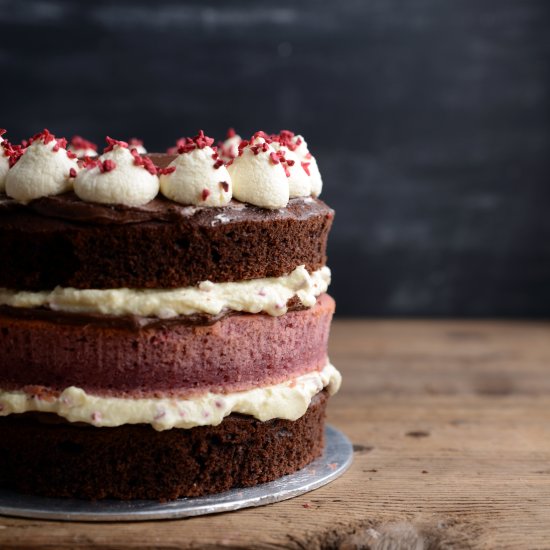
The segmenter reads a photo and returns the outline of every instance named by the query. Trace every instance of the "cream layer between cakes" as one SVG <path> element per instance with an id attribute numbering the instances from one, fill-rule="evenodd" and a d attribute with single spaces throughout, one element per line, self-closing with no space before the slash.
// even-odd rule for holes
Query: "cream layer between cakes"
<path id="1" fill-rule="evenodd" d="M 314 396 L 325 388 L 331 396 L 338 391 L 341 383 L 341 375 L 332 363 L 328 362 L 322 370 L 307 373 L 279 384 L 239 392 L 221 393 L 209 392 L 191 399 L 159 398 L 146 398 L 140 399 L 94 396 L 77 387 L 70 387 L 57 396 L 34 395 L 21 391 L 0 391 L 0 416 L 18 413 L 33 412 L 54 413 L 72 422 L 84 422 L 99 427 L 113 427 L 125 424 L 149 424 L 158 431 L 175 428 L 192 428 L 197 426 L 218 425 L 224 418 L 232 413 L 249 415 L 261 421 L 267 421 L 276 418 L 295 421 L 305 414 Z"/>

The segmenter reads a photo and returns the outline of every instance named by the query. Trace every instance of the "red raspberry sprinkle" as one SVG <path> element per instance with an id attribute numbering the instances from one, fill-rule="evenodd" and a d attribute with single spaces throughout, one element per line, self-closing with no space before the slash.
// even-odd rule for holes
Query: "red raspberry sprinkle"
<path id="1" fill-rule="evenodd" d="M 77 171 L 73 168 L 72 167 L 69 171 L 69 177 L 71 178 L 75 178 L 77 175 Z"/>
<path id="2" fill-rule="evenodd" d="M 312 163 L 306 162 L 301 162 L 301 165 L 304 170 L 308 176 L 312 175 L 310 174 L 309 165 Z"/>
<path id="3" fill-rule="evenodd" d="M 143 167 L 152 175 L 157 175 L 158 171 L 158 170 L 156 166 L 149 157 L 142 157 L 143 161 Z"/>
<path id="4" fill-rule="evenodd" d="M 220 159 L 217 159 L 213 166 L 214 168 L 215 169 L 219 169 L 223 164 L 224 166 L 224 161 Z"/>
<path id="5" fill-rule="evenodd" d="M 175 166 L 171 166 L 169 167 L 161 168 L 157 168 L 157 173 L 160 175 L 167 175 L 173 173 L 176 169 L 176 167 Z"/>
<path id="6" fill-rule="evenodd" d="M 143 165 L 143 159 L 135 148 L 133 148 L 129 150 L 134 159 L 134 164 L 141 166 Z"/>
<path id="7" fill-rule="evenodd" d="M 188 153 L 196 149 L 196 145 L 193 140 L 192 138 L 185 138 L 182 143 L 178 146 L 177 152 L 180 154 Z"/>
<path id="8" fill-rule="evenodd" d="M 114 139 L 108 136 L 106 136 L 106 143 L 107 141 L 108 145 L 105 149 L 104 147 L 104 153 L 106 153 L 113 150 L 115 146 L 123 147 L 124 148 L 128 148 L 128 143 L 123 141 Z"/>
<path id="9" fill-rule="evenodd" d="M 91 169 L 99 165 L 100 161 L 97 159 L 92 157 L 88 157 L 86 156 L 81 160 L 81 164 L 83 168 L 87 169 Z"/>
<path id="10" fill-rule="evenodd" d="M 4 135 L 7 131 L 6 129 L 0 128 L 0 136 Z"/>
<path id="11" fill-rule="evenodd" d="M 97 166 L 98 166 L 101 173 L 104 173 L 109 172 L 115 169 L 117 164 L 113 161 L 109 159 L 102 161 L 98 161 Z"/>
<path id="12" fill-rule="evenodd" d="M 224 182 L 220 182 L 220 185 L 226 193 L 227 192 L 229 191 L 229 186 L 228 182 L 222 181 Z"/>
<path id="13" fill-rule="evenodd" d="M 128 144 L 129 142 L 129 146 L 143 146 L 143 141 L 137 138 L 130 138 Z"/>
<path id="14" fill-rule="evenodd" d="M 257 138 L 263 138 L 267 143 L 271 143 L 273 141 L 272 137 L 263 131 L 259 131 L 255 132 L 252 137 L 251 140 L 252 141 Z"/>
<path id="15" fill-rule="evenodd" d="M 228 139 L 232 138 L 236 136 L 236 132 L 234 128 L 233 129 L 232 127 L 227 130 L 226 139 Z"/>
<path id="16" fill-rule="evenodd" d="M 41 132 L 36 134 L 28 140 L 28 145 L 32 144 L 35 141 L 41 140 L 44 144 L 48 144 L 49 143 L 55 139 L 54 135 L 50 133 L 48 129 L 45 129 Z"/>
<path id="17" fill-rule="evenodd" d="M 157 171 L 158 171 L 156 166 L 149 157 L 141 156 L 135 148 L 130 148 L 130 152 L 133 157 L 135 165 L 142 167 L 148 171 L 151 175 L 157 175 Z"/>
<path id="18" fill-rule="evenodd" d="M 13 145 L 9 144 L 4 148 L 6 154 L 9 158 L 8 160 L 10 168 L 14 166 L 24 153 L 24 148 L 19 145 Z M 4 145 L 4 143 L 1 144 Z"/>
<path id="19" fill-rule="evenodd" d="M 168 148 L 166 151 L 167 154 L 171 154 L 173 155 L 178 153 L 178 148 L 184 145 L 186 140 L 187 139 L 183 137 L 176 140 L 175 146 Z"/>
<path id="20" fill-rule="evenodd" d="M 188 137 L 184 138 L 180 138 L 177 142 L 177 153 L 182 154 L 190 152 L 196 149 L 202 149 L 208 146 L 212 146 L 215 140 L 205 135 L 203 130 L 200 130 L 198 134 L 193 138 Z M 173 154 L 173 148 L 169 148 L 168 152 Z"/>
<path id="21" fill-rule="evenodd" d="M 67 150 L 66 151 L 67 157 L 70 159 L 76 159 L 77 157 L 77 155 L 71 151 Z"/>
<path id="22" fill-rule="evenodd" d="M 267 152 L 269 149 L 269 145 L 266 141 L 262 143 L 249 146 L 251 147 L 249 148 L 253 151 L 254 155 L 258 155 L 260 151 L 263 152 Z"/>
<path id="23" fill-rule="evenodd" d="M 269 156 L 270 156 L 271 162 L 274 164 L 279 164 L 280 162 L 279 158 L 276 152 L 271 152 Z"/>
<path id="24" fill-rule="evenodd" d="M 243 140 L 239 143 L 238 148 L 238 156 L 242 156 L 244 149 L 244 148 L 248 146 L 250 142 L 247 140 Z"/>
<path id="25" fill-rule="evenodd" d="M 60 148 L 61 148 L 65 149 L 67 145 L 67 141 L 65 138 L 61 138 L 56 140 L 56 143 L 52 149 L 53 152 L 58 152 Z"/>
<path id="26" fill-rule="evenodd" d="M 214 142 L 214 139 L 206 136 L 205 135 L 203 130 L 200 130 L 197 136 L 195 136 L 194 141 L 197 147 L 197 148 L 202 149 L 207 146 L 211 146 Z"/>
<path id="27" fill-rule="evenodd" d="M 207 189 L 203 189 L 201 196 L 201 199 L 205 202 L 210 195 L 212 193 Z"/>
<path id="28" fill-rule="evenodd" d="M 97 151 L 97 145 L 94 143 L 89 141 L 78 135 L 72 137 L 70 144 L 72 148 L 76 150 L 81 149 L 83 150 L 90 149 Z"/>
<path id="29" fill-rule="evenodd" d="M 288 130 L 281 130 L 278 135 L 274 136 L 274 140 L 279 142 L 283 146 L 287 147 L 289 150 L 293 151 L 298 147 L 298 143 L 294 141 L 295 134 Z"/>
<path id="30" fill-rule="evenodd" d="M 309 151 L 305 156 L 306 159 L 311 159 L 312 157 L 312 155 Z"/>

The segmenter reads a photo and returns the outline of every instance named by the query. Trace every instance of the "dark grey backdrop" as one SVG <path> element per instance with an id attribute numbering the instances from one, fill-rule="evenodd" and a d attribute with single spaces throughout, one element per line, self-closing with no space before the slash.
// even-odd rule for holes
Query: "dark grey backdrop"
<path id="1" fill-rule="evenodd" d="M 23 138 L 45 126 L 62 135 L 81 134 L 98 141 L 106 134 L 122 138 L 134 135 L 144 138 L 149 149 L 162 150 L 180 135 L 193 134 L 199 127 L 219 137 L 229 125 L 246 135 L 259 128 L 274 131 L 286 127 L 304 134 L 319 162 L 326 183 L 322 197 L 338 211 L 329 250 L 334 275 L 333 290 L 341 315 L 548 316 L 550 307 L 550 3 L 546 0 L 391 0 L 291 1 L 103 2 L 23 1 L 0 0 L 0 126 L 8 127 L 12 140 Z"/>

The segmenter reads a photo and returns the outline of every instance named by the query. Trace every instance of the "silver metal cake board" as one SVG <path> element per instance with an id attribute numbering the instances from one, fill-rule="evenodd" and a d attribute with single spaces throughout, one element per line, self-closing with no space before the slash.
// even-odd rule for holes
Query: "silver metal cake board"
<path id="1" fill-rule="evenodd" d="M 243 508 L 261 506 L 292 498 L 314 490 L 331 482 L 343 474 L 352 463 L 353 451 L 351 443 L 343 433 L 329 425 L 325 429 L 326 440 L 325 449 L 322 456 L 298 472 L 264 484 L 248 488 L 239 488 L 218 494 L 194 498 L 185 498 L 164 503 L 148 500 L 127 501 L 111 500 L 89 501 L 85 500 L 52 498 L 21 494 L 10 490 L 0 489 L 0 515 L 50 520 L 100 522 L 125 521 L 139 521 L 183 518 L 238 510 Z"/>

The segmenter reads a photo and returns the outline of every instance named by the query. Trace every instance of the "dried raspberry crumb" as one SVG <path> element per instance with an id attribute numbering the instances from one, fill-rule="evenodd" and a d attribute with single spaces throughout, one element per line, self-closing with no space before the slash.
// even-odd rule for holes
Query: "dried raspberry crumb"
<path id="1" fill-rule="evenodd" d="M 123 141 L 114 139 L 108 136 L 106 136 L 106 143 L 107 141 L 108 145 L 105 149 L 104 147 L 104 153 L 108 152 L 113 150 L 115 146 L 118 146 L 124 148 L 128 148 L 128 143 Z"/>
<path id="2" fill-rule="evenodd" d="M 271 152 L 269 156 L 270 156 L 270 159 L 273 164 L 279 164 L 280 162 L 279 158 L 276 152 Z"/>
<path id="3" fill-rule="evenodd" d="M 244 148 L 248 146 L 250 142 L 247 140 L 243 140 L 239 143 L 238 148 L 238 156 L 242 156 L 244 149 Z"/>
<path id="4" fill-rule="evenodd" d="M 210 196 L 211 192 L 207 189 L 203 189 L 201 196 L 202 201 L 206 201 L 209 196 Z"/>
<path id="5" fill-rule="evenodd" d="M 298 140 L 294 141 L 295 134 L 288 130 L 281 130 L 279 134 L 273 137 L 274 141 L 278 141 L 281 145 L 287 147 L 290 151 L 294 151 L 298 145 Z"/>
<path id="6" fill-rule="evenodd" d="M 306 509 L 312 509 L 313 507 L 314 506 L 310 503 L 306 503 L 302 504 L 302 507 Z"/>
<path id="7" fill-rule="evenodd" d="M 133 137 L 134 138 L 130 138 L 128 142 L 129 146 L 143 146 L 143 141 L 137 138 Z"/>
<path id="8" fill-rule="evenodd" d="M 234 128 L 233 129 L 232 127 L 227 130 L 226 139 L 228 139 L 232 138 L 236 136 L 236 132 Z"/>
<path id="9" fill-rule="evenodd" d="M 0 128 L 0 136 L 4 135 L 7 131 L 6 129 Z"/>
<path id="10" fill-rule="evenodd" d="M 100 164 L 100 161 L 95 158 L 86 156 L 81 160 L 81 164 L 83 168 L 88 169 L 94 168 Z"/>
<path id="11" fill-rule="evenodd" d="M 220 182 L 220 185 L 224 191 L 224 192 L 228 192 L 229 190 L 229 186 L 228 182 L 224 181 Z"/>
<path id="12" fill-rule="evenodd" d="M 53 152 L 58 152 L 60 148 L 65 148 L 66 146 L 66 139 L 62 138 L 57 140 L 56 139 L 56 143 L 52 149 Z"/>
<path id="13" fill-rule="evenodd" d="M 301 165 L 304 170 L 308 176 L 312 175 L 310 174 L 309 165 L 312 163 L 305 162 L 301 162 Z"/>
<path id="14" fill-rule="evenodd" d="M 157 173 L 160 175 L 167 175 L 173 173 L 176 169 L 176 167 L 175 166 L 171 166 L 169 167 L 161 168 L 157 168 Z"/>
<path id="15" fill-rule="evenodd" d="M 143 162 L 142 166 L 152 175 L 157 175 L 158 171 L 158 170 L 156 166 L 149 157 L 142 157 Z"/>
<path id="16" fill-rule="evenodd" d="M 69 177 L 71 178 L 75 178 L 77 176 L 77 172 L 75 168 L 71 168 L 69 171 Z"/>
<path id="17" fill-rule="evenodd" d="M 196 145 L 193 140 L 192 138 L 185 138 L 182 143 L 178 146 L 177 153 L 182 154 L 190 152 L 196 149 Z"/>
<path id="18" fill-rule="evenodd" d="M 312 157 L 312 155 L 309 151 L 305 156 L 306 159 L 311 159 Z"/>
<path id="19" fill-rule="evenodd" d="M 159 420 L 164 417 L 166 416 L 166 411 L 163 409 L 159 409 L 157 413 L 154 417 L 154 420 Z"/>
<path id="20" fill-rule="evenodd" d="M 76 150 L 79 149 L 85 150 L 86 149 L 91 149 L 97 152 L 97 146 L 94 142 L 89 141 L 78 135 L 72 137 L 70 144 L 72 148 Z"/>
<path id="21" fill-rule="evenodd" d="M 214 139 L 206 136 L 203 130 L 200 130 L 197 136 L 196 135 L 193 141 L 194 141 L 197 147 L 197 148 L 202 149 L 207 146 L 211 146 L 214 142 Z"/>
<path id="22" fill-rule="evenodd" d="M 267 152 L 270 148 L 268 142 L 264 142 L 259 144 L 251 145 L 250 149 L 253 151 L 254 155 L 258 155 L 260 151 L 261 152 Z"/>
<path id="23" fill-rule="evenodd" d="M 267 142 L 265 143 L 270 143 L 273 141 L 272 137 L 265 132 L 260 130 L 254 133 L 251 139 L 251 141 L 253 141 L 257 138 L 262 138 Z"/>
<path id="24" fill-rule="evenodd" d="M 73 160 L 77 158 L 77 155 L 71 151 L 67 150 L 66 153 L 68 158 Z"/>
<path id="25" fill-rule="evenodd" d="M 101 173 L 104 173 L 109 172 L 115 169 L 117 164 L 113 161 L 109 159 L 108 159 L 101 162 L 100 160 L 97 164 Z"/>
<path id="26" fill-rule="evenodd" d="M 41 141 L 45 144 L 49 143 L 55 139 L 55 136 L 47 129 L 45 129 L 41 132 L 36 134 L 27 141 L 28 145 L 29 145 L 36 141 Z"/>
<path id="27" fill-rule="evenodd" d="M 134 159 L 134 164 L 139 166 L 143 166 L 143 159 L 135 148 L 133 148 L 129 150 Z"/>
<path id="28" fill-rule="evenodd" d="M 185 138 L 182 137 L 177 140 L 175 146 L 168 148 L 166 151 L 167 154 L 177 154 L 178 152 L 179 147 L 183 146 L 185 143 Z"/>
<path id="29" fill-rule="evenodd" d="M 10 168 L 14 166 L 24 153 L 24 148 L 19 145 L 15 145 L 7 144 L 5 147 L 4 145 L 5 142 L 1 144 L 4 146 L 5 153 L 8 157 L 8 162 Z"/>
<path id="30" fill-rule="evenodd" d="M 158 170 L 156 166 L 149 157 L 141 156 L 135 148 L 131 148 L 130 151 L 134 159 L 134 165 L 142 167 L 145 169 L 152 175 L 157 175 Z"/>

